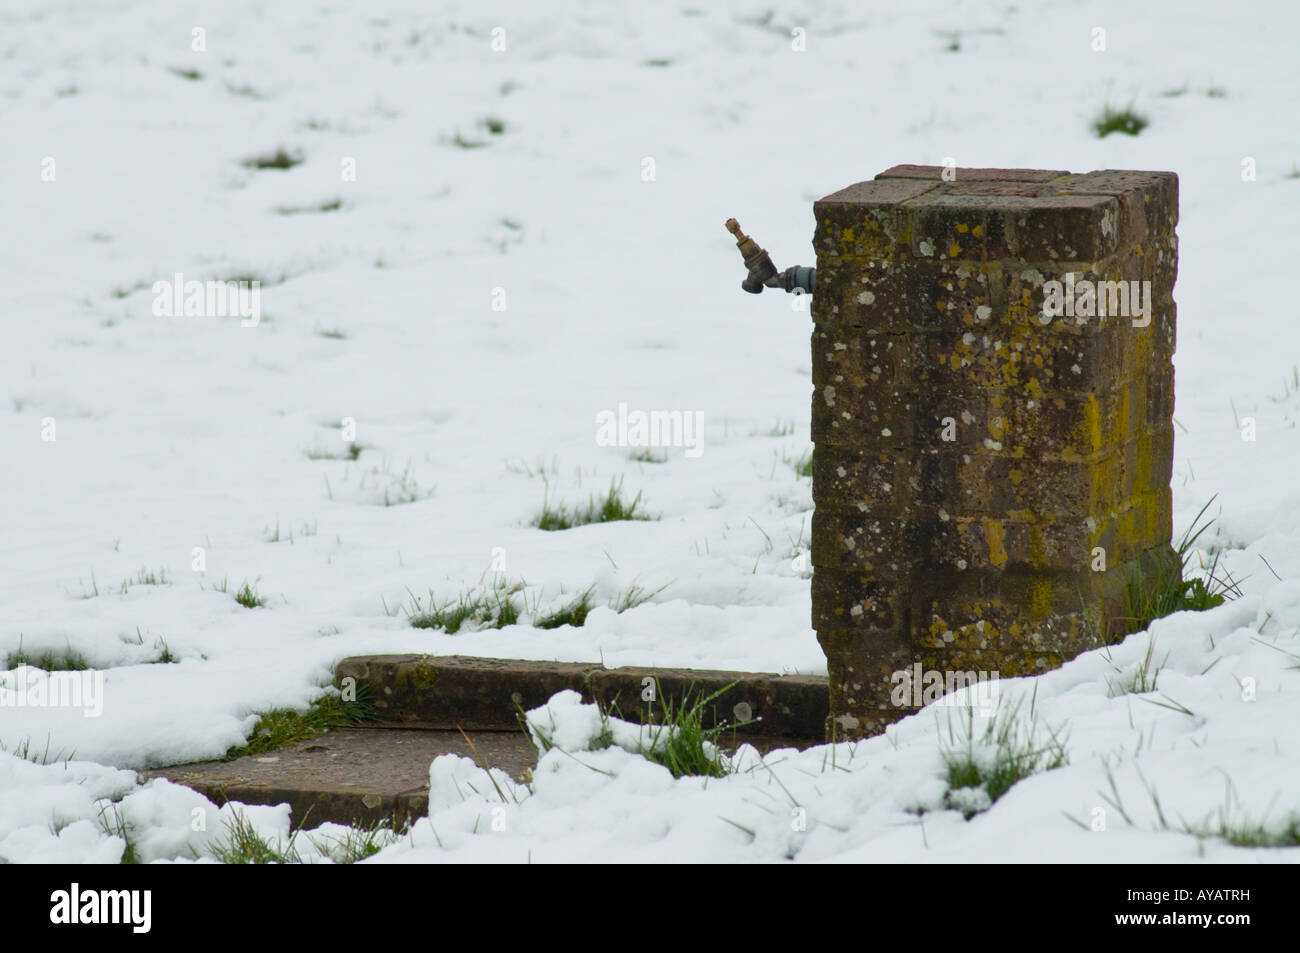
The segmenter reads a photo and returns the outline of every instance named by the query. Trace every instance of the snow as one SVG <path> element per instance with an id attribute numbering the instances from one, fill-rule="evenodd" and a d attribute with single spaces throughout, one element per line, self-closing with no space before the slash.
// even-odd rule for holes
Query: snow
<path id="1" fill-rule="evenodd" d="M 0 16 L 7 64 L 0 105 L 9 144 L 0 157 L 6 346 L 0 350 L 1 655 L 75 651 L 104 674 L 103 714 L 33 705 L 0 707 L 0 858 L 115 861 L 123 846 L 99 821 L 105 802 L 119 802 L 147 859 L 191 859 L 230 815 L 165 781 L 139 787 L 128 770 L 217 756 L 249 735 L 258 709 L 307 705 L 346 655 L 418 652 L 824 674 L 798 552 L 808 544 L 811 492 L 789 463 L 808 451 L 809 321 L 784 294 L 743 295 L 741 261 L 721 223 L 735 215 L 782 266 L 811 263 L 812 200 L 901 162 L 1015 167 L 1172 169 L 1180 175 L 1175 536 L 1212 496 L 1215 527 L 1199 540 L 1241 584 L 1243 598 L 1209 613 L 1178 616 L 1037 679 L 1002 683 L 1003 704 L 1028 696 L 1042 725 L 1069 726 L 1069 765 L 1025 780 L 971 822 L 945 809 L 941 749 L 953 709 L 929 708 L 860 745 L 740 757 L 745 769 L 722 780 L 675 779 L 626 748 L 544 756 L 531 793 L 505 805 L 473 764 L 434 762 L 435 812 L 378 860 L 821 860 L 1263 860 L 1289 856 L 1158 830 L 1151 786 L 1168 816 L 1196 822 L 1221 809 L 1279 823 L 1300 806 L 1294 726 L 1300 722 L 1300 439 L 1287 254 L 1300 186 L 1292 171 L 1290 13 L 1255 20 L 1219 3 L 1042 3 L 1026 6 L 922 0 L 902 7 L 800 2 L 764 21 L 761 3 L 623 7 L 577 2 L 348 5 L 11 3 Z M 449 600 L 489 578 L 501 561 L 538 613 L 593 585 L 598 606 L 583 627 L 443 633 L 411 628 L 400 610 L 415 595 Z M 704 414 L 702 454 L 667 446 L 664 464 L 639 463 L 597 439 L 598 420 L 627 408 Z M 154 316 L 152 284 L 179 273 L 192 280 L 260 275 L 262 319 Z M 528 525 L 546 499 L 579 505 L 618 478 L 662 519 L 544 533 Z M 1094 139 L 1087 126 L 1102 105 L 1132 102 L 1152 123 L 1140 136 Z M 1143 662 L 1151 638 L 1163 667 L 1154 696 L 1116 691 Z M 243 160 L 284 148 L 306 159 L 291 170 L 250 170 Z M 343 454 L 345 417 L 355 422 L 359 460 L 308 459 L 307 449 Z M 267 836 L 288 838 L 287 813 L 250 807 Z M 608 607 L 636 584 L 658 595 L 621 615 Z M 1132 827 L 1105 803 L 1107 763 Z M 247 581 L 269 602 L 246 610 L 232 596 Z M 1102 807 L 1109 838 L 1076 827 Z M 13 756 L 24 744 L 54 756 L 46 767 Z M 165 585 L 132 584 L 141 570 L 167 573 Z M 791 830 L 792 800 L 807 811 L 807 831 Z M 791 51 L 794 26 L 807 29 L 807 51 Z M 1108 31 L 1104 54 L 1089 47 L 1096 26 Z"/>

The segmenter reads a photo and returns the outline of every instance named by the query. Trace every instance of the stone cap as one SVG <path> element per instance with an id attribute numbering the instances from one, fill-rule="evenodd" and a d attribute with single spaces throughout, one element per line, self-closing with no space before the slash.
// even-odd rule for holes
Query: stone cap
<path id="1" fill-rule="evenodd" d="M 820 253 L 882 258 L 1048 261 L 1095 261 L 1142 242 L 1173 242 L 1178 216 L 1178 178 L 1173 172 L 1106 170 L 1080 174 L 1059 170 L 1003 169 L 951 169 L 941 166 L 897 165 L 868 180 L 827 195 L 813 205 L 819 228 L 815 243 Z"/>

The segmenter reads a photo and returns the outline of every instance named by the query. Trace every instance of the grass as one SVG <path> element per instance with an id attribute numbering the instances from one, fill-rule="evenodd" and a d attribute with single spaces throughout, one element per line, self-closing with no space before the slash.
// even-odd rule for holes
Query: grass
<path id="1" fill-rule="evenodd" d="M 1055 731 L 1048 730 L 1046 739 L 1038 740 L 1037 724 L 1031 720 L 1026 728 L 1019 716 L 1019 703 L 1010 709 L 1000 709 L 979 733 L 974 726 L 974 709 L 967 708 L 965 726 L 958 738 L 949 719 L 949 744 L 941 749 L 948 789 L 944 804 L 953 809 L 961 810 L 967 820 L 991 806 L 1013 786 L 1024 778 L 1060 767 L 1068 761 L 1064 744 Z M 962 792 L 982 792 L 983 797 L 958 794 Z"/>
<path id="2" fill-rule="evenodd" d="M 134 577 L 123 580 L 119 589 L 121 595 L 127 595 L 131 585 L 140 585 L 157 586 L 166 585 L 171 582 L 167 577 L 165 569 L 159 569 L 156 573 L 143 567 Z"/>
<path id="3" fill-rule="evenodd" d="M 691 700 L 693 686 L 689 687 L 679 702 L 663 697 L 656 678 L 656 698 L 662 698 L 662 723 L 644 726 L 650 742 L 642 744 L 640 752 L 646 759 L 665 766 L 676 779 L 685 776 L 723 777 L 731 772 L 724 751 L 717 741 L 723 733 L 754 723 L 750 721 L 731 724 L 716 719 L 713 728 L 704 728 L 704 716 L 707 706 L 733 687 L 734 682 L 708 695 Z"/>
<path id="4" fill-rule="evenodd" d="M 276 543 L 286 540 L 293 544 L 295 540 L 295 535 L 291 525 L 288 529 L 288 535 L 282 535 L 278 518 L 273 532 L 268 527 L 264 527 L 265 538 L 267 542 Z M 308 537 L 317 535 L 318 529 L 318 523 L 314 521 L 309 523 L 305 521 L 301 526 L 299 536 Z"/>
<path id="5" fill-rule="evenodd" d="M 279 148 L 273 153 L 251 157 L 243 162 L 244 167 L 261 170 L 268 169 L 285 170 L 301 164 L 304 160 L 303 156 L 297 153 L 291 154 L 283 148 Z"/>
<path id="6" fill-rule="evenodd" d="M 24 651 L 21 634 L 18 648 L 6 657 L 6 669 L 12 669 L 22 666 L 31 666 L 48 672 L 65 671 L 85 671 L 91 668 L 85 656 L 69 647 L 63 650 L 46 650 L 34 655 Z"/>
<path id="7" fill-rule="evenodd" d="M 228 864 L 307 864 L 297 846 L 299 836 L 305 837 L 318 852 L 338 864 L 351 864 L 372 856 L 396 840 L 399 835 L 390 820 L 382 820 L 368 827 L 350 827 L 343 837 L 328 836 L 319 840 L 303 834 L 302 828 L 292 833 L 287 844 L 274 843 L 259 834 L 240 810 L 226 823 L 224 837 L 208 846 L 209 855 L 220 862 Z"/>
<path id="8" fill-rule="evenodd" d="M 270 864 L 303 863 L 294 843 L 299 832 L 292 834 L 288 844 L 282 847 L 261 836 L 247 819 L 242 811 L 238 811 L 231 820 L 227 821 L 225 838 L 209 845 L 208 849 L 210 856 L 225 864 Z"/>
<path id="9" fill-rule="evenodd" d="M 91 590 L 84 592 L 80 598 L 85 599 L 97 598 L 100 594 L 94 574 L 92 569 L 92 585 Z"/>
<path id="10" fill-rule="evenodd" d="M 1155 641 L 1154 637 L 1149 637 L 1147 650 L 1143 659 L 1137 666 L 1131 676 L 1119 682 L 1109 683 L 1111 698 L 1126 694 L 1145 694 L 1157 691 L 1158 675 L 1164 663 L 1154 663 Z"/>
<path id="11" fill-rule="evenodd" d="M 548 499 L 544 498 L 543 509 L 531 524 L 546 531 L 558 531 L 595 523 L 640 520 L 654 520 L 659 518 L 638 510 L 641 504 L 641 492 L 629 501 L 623 495 L 621 477 L 617 482 L 611 481 L 610 489 L 603 499 L 591 497 L 585 507 L 571 509 L 559 504 L 553 506 Z"/>
<path id="12" fill-rule="evenodd" d="M 488 144 L 485 141 L 465 139 L 458 130 L 451 140 L 452 144 L 461 149 L 472 149 L 483 148 Z"/>
<path id="13" fill-rule="evenodd" d="M 1095 120 L 1092 125 L 1093 130 L 1098 138 L 1103 138 L 1109 134 L 1118 132 L 1133 136 L 1137 135 L 1150 124 L 1145 117 L 1132 111 L 1131 105 L 1121 110 L 1117 110 L 1109 105 L 1105 106 L 1100 117 Z"/>
<path id="14" fill-rule="evenodd" d="M 340 329 L 323 329 L 317 332 L 320 337 L 333 340 L 346 340 L 346 333 Z"/>
<path id="15" fill-rule="evenodd" d="M 733 682 L 709 695 L 690 699 L 695 686 L 689 686 L 679 702 L 664 696 L 657 678 L 655 682 L 656 698 L 662 699 L 661 714 L 656 722 L 642 724 L 642 734 L 637 753 L 648 760 L 666 767 L 675 778 L 687 776 L 723 777 L 732 772 L 725 749 L 718 740 L 725 733 L 753 723 L 748 721 L 730 724 L 715 718 L 713 728 L 704 727 L 704 717 L 709 705 L 737 684 Z M 602 727 L 587 745 L 587 750 L 599 750 L 610 747 L 615 741 L 610 719 L 620 717 L 617 704 L 605 705 L 598 701 Z M 539 731 L 537 735 L 543 751 L 550 750 L 555 744 Z"/>
<path id="16" fill-rule="evenodd" d="M 196 81 L 201 79 L 203 74 L 198 70 L 191 68 L 168 67 L 170 73 L 179 77 L 192 81 Z"/>
<path id="17" fill-rule="evenodd" d="M 1259 822 L 1244 820 L 1229 822 L 1226 814 L 1218 818 L 1216 824 L 1187 829 L 1189 833 L 1203 837 L 1217 837 L 1234 846 L 1251 848 L 1300 847 L 1300 814 L 1287 820 L 1280 829 L 1272 829 Z"/>
<path id="18" fill-rule="evenodd" d="M 331 200 L 315 204 L 300 206 L 284 206 L 276 209 L 277 214 L 286 215 L 325 213 L 339 210 L 342 206 L 341 198 L 336 198 Z"/>
<path id="19" fill-rule="evenodd" d="M 549 466 L 540 457 L 535 464 L 531 465 L 521 459 L 517 461 L 506 460 L 504 464 L 507 471 L 531 478 L 541 477 L 545 483 L 549 483 L 549 477 L 558 475 L 558 459 L 554 457 Z"/>
<path id="20" fill-rule="evenodd" d="M 317 448 L 313 448 L 303 451 L 309 460 L 322 460 L 324 459 L 356 461 L 367 447 L 352 440 L 342 451 L 334 451 Z M 323 332 L 321 336 L 330 336 Z"/>
<path id="21" fill-rule="evenodd" d="M 256 713 L 259 720 L 245 745 L 233 747 L 226 752 L 225 761 L 277 749 L 337 728 L 363 724 L 376 720 L 376 711 L 370 700 L 368 690 L 364 685 L 359 687 L 356 700 L 346 700 L 337 693 L 329 693 L 313 701 L 305 711 L 287 708 L 273 709 Z"/>
<path id="22" fill-rule="evenodd" d="M 356 485 L 357 490 L 365 492 L 369 502 L 387 507 L 417 502 L 431 497 L 436 490 L 436 485 L 424 489 L 410 474 L 410 462 L 400 474 L 391 468 L 389 460 L 385 458 L 381 464 L 362 471 Z"/>
<path id="23" fill-rule="evenodd" d="M 667 588 L 668 583 L 653 591 L 649 591 L 634 582 L 611 606 L 617 614 L 621 614 L 643 604 Z"/>
<path id="24" fill-rule="evenodd" d="M 418 597 L 411 595 L 412 605 L 406 611 L 411 625 L 417 628 L 440 629 L 453 635 L 467 625 L 473 630 L 488 629 L 499 629 L 518 623 L 521 609 L 515 598 L 524 589 L 523 582 L 511 584 L 502 581 L 481 590 L 471 590 L 452 600 L 438 603 L 430 591 L 427 605 Z"/>
<path id="25" fill-rule="evenodd" d="M 534 627 L 542 629 L 552 629 L 567 625 L 580 627 L 584 624 L 589 613 L 593 607 L 593 597 L 594 585 L 580 593 L 569 603 L 534 621 Z"/>
<path id="26" fill-rule="evenodd" d="M 42 750 L 33 749 L 30 738 L 25 738 L 17 744 L 12 753 L 0 742 L 0 752 L 4 752 L 37 765 L 45 766 L 57 761 L 67 762 L 72 760 L 75 755 L 75 750 L 51 754 L 49 747 L 49 737 L 47 736 L 46 747 Z"/>
<path id="27" fill-rule="evenodd" d="M 1300 813 L 1293 813 L 1279 825 L 1267 825 L 1264 821 L 1233 817 L 1232 806 L 1234 795 L 1232 781 L 1225 776 L 1226 786 L 1225 803 L 1213 817 L 1194 824 L 1182 820 L 1176 825 L 1171 824 L 1154 787 L 1145 780 L 1139 768 L 1138 773 L 1142 780 L 1155 811 L 1156 819 L 1155 829 L 1189 834 L 1200 839 L 1219 839 L 1233 846 L 1248 848 L 1277 848 L 1300 847 Z M 1103 764 L 1111 793 L 1099 792 L 1103 800 L 1112 807 L 1129 826 L 1135 826 L 1134 821 L 1122 802 L 1111 765 L 1103 759 Z M 1090 829 L 1083 821 L 1067 814 L 1067 818 L 1084 830 Z"/>
<path id="28" fill-rule="evenodd" d="M 267 95 L 256 88 L 248 84 L 242 84 L 226 83 L 225 88 L 230 95 L 256 100 L 263 100 L 267 98 Z"/>
<path id="29" fill-rule="evenodd" d="M 367 828 L 350 828 L 341 840 L 337 839 L 323 843 L 315 840 L 311 841 L 316 848 L 337 864 L 352 864 L 372 856 L 396 840 L 398 836 L 391 820 L 386 819 L 377 822 Z"/>
<path id="30" fill-rule="evenodd" d="M 118 837 L 124 841 L 124 850 L 119 863 L 126 865 L 133 865 L 141 862 L 132 835 L 132 831 L 122 816 L 117 803 L 106 800 L 100 804 L 98 815 L 99 826 L 106 835 Z"/>
<path id="31" fill-rule="evenodd" d="M 1283 395 L 1279 398 L 1275 398 L 1270 395 L 1269 400 L 1275 403 L 1283 403 L 1287 401 L 1296 394 L 1300 394 L 1300 366 L 1293 364 L 1292 373 L 1289 379 L 1284 379 L 1284 386 Z M 1293 170 L 1294 175 L 1289 177 L 1295 177 L 1300 178 L 1300 173 Z"/>
<path id="32" fill-rule="evenodd" d="M 500 118 L 488 116 L 480 120 L 480 124 L 492 135 L 499 135 L 503 134 L 506 128 L 506 122 Z"/>
<path id="33" fill-rule="evenodd" d="M 808 451 L 797 458 L 784 457 L 785 461 L 793 468 L 799 477 L 811 478 L 813 471 L 813 455 L 812 451 Z"/>
<path id="34" fill-rule="evenodd" d="M 667 462 L 667 453 L 656 454 L 652 449 L 646 448 L 629 455 L 628 459 L 633 462 L 656 464 L 663 464 Z"/>
<path id="35" fill-rule="evenodd" d="M 1179 611 L 1201 611 L 1221 605 L 1227 600 L 1241 595 L 1238 584 L 1225 573 L 1219 578 L 1219 554 L 1215 555 L 1206 572 L 1209 581 L 1200 577 L 1188 578 L 1187 572 L 1194 545 L 1199 537 L 1214 524 L 1212 519 L 1198 526 L 1206 511 L 1216 497 L 1212 497 L 1201 509 L 1176 548 L 1180 563 L 1176 570 L 1162 572 L 1150 580 L 1137 569 L 1126 588 L 1126 615 L 1115 621 L 1123 624 L 1123 631 L 1110 639 L 1114 642 L 1121 641 L 1127 635 L 1147 629 L 1154 620 Z"/>
<path id="36" fill-rule="evenodd" d="M 503 579 L 478 589 L 471 589 L 452 599 L 439 602 L 431 590 L 425 599 L 412 595 L 410 605 L 403 608 L 412 626 L 418 628 L 440 629 L 449 634 L 455 634 L 464 628 L 470 631 L 497 629 L 516 624 L 529 624 L 538 629 L 552 629 L 567 625 L 581 628 L 597 604 L 594 598 L 595 584 L 589 586 L 567 602 L 544 614 L 537 612 L 540 594 L 530 604 L 524 595 L 526 584 L 521 580 L 511 583 Z M 667 588 L 668 583 L 652 591 L 634 582 L 608 606 L 620 614 L 643 604 Z"/>
<path id="37" fill-rule="evenodd" d="M 236 594 L 235 599 L 241 605 L 249 609 L 261 607 L 265 607 L 267 603 L 266 598 L 257 593 L 256 589 L 248 583 L 246 581 Z"/>

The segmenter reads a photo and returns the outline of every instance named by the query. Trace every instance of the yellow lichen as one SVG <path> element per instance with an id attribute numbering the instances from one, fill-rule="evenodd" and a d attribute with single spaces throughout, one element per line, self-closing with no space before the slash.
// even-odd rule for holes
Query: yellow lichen
<path id="1" fill-rule="evenodd" d="M 1005 525 L 1000 521 L 985 517 L 982 521 L 989 550 L 989 561 L 991 565 L 1000 568 L 1006 564 L 1008 557 L 1004 546 L 1005 534 Z"/>

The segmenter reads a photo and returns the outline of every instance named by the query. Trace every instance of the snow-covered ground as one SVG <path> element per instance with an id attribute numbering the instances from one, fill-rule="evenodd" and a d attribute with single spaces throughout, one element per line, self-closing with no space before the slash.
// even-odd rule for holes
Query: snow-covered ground
<path id="1" fill-rule="evenodd" d="M 742 772 L 721 781 L 678 780 L 621 748 L 574 759 L 549 754 L 496 831 L 492 803 L 467 793 L 468 761 L 433 765 L 433 816 L 381 859 L 781 859 L 1029 859 L 1287 859 L 1153 828 L 1156 807 L 1193 825 L 1231 802 L 1233 816 L 1278 825 L 1300 809 L 1300 380 L 1300 350 L 1286 264 L 1300 201 L 1291 11 L 1255 18 L 1223 3 L 852 3 L 649 5 L 582 3 L 162 3 L 9 3 L 0 13 L 0 207 L 4 213 L 0 431 L 0 659 L 73 652 L 104 673 L 101 715 L 37 706 L 0 708 L 0 744 L 77 755 L 43 767 L 0 753 L 0 857 L 117 860 L 123 844 L 101 831 L 99 798 L 123 798 L 152 858 L 188 856 L 195 794 L 158 781 L 136 792 L 128 769 L 216 756 L 246 738 L 258 709 L 309 702 L 345 655 L 409 651 L 752 670 L 824 673 L 797 553 L 808 541 L 811 489 L 792 464 L 808 451 L 809 321 L 784 294 L 743 295 L 741 261 L 721 223 L 732 215 L 784 265 L 811 264 L 812 200 L 901 162 L 1016 167 L 1173 169 L 1181 180 L 1175 535 L 1217 494 L 1204 544 L 1241 583 L 1242 598 L 1206 614 L 1178 616 L 1036 680 L 1003 683 L 1004 702 L 1026 692 L 1043 726 L 1069 726 L 1068 766 L 1024 781 L 973 821 L 943 807 L 941 748 L 948 712 L 925 710 L 868 743 L 741 759 Z M 443 633 L 410 627 L 401 606 L 456 596 L 498 573 L 524 582 L 535 614 L 593 585 L 600 606 L 582 627 Z M 596 441 L 596 417 L 620 408 L 703 414 L 702 452 L 669 446 L 653 464 Z M 156 316 L 153 285 L 184 279 L 260 278 L 260 318 Z M 529 525 L 545 498 L 574 506 L 618 480 L 660 518 L 545 533 Z M 1095 138 L 1088 125 L 1107 101 L 1148 115 L 1142 135 Z M 1117 693 L 1153 641 L 1162 670 L 1156 696 Z M 244 161 L 281 150 L 304 161 L 290 169 L 252 169 Z M 608 607 L 635 585 L 656 596 L 621 614 Z M 1100 806 L 1108 813 L 1107 836 L 1075 826 Z M 248 610 L 233 595 L 246 581 L 268 601 Z M 1111 809 L 1107 764 L 1133 827 Z M 260 809 L 257 823 L 287 829 L 287 813 Z"/>

